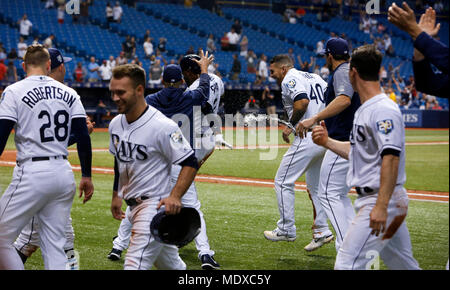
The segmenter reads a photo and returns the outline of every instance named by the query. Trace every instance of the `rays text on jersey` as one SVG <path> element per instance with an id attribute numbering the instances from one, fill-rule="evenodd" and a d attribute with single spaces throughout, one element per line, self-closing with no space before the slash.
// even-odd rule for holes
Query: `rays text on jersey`
<path id="1" fill-rule="evenodd" d="M 22 101 L 29 107 L 33 109 L 36 104 L 43 100 L 61 100 L 67 103 L 71 108 L 76 99 L 76 97 L 64 90 L 60 88 L 52 86 L 43 86 L 34 88 L 26 93 L 26 95 L 22 97 Z"/>

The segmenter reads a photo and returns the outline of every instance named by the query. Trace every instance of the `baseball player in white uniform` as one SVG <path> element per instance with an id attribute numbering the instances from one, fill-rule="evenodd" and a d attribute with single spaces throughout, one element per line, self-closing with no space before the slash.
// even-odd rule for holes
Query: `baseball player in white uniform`
<path id="1" fill-rule="evenodd" d="M 28 258 L 38 249 L 40 242 L 39 243 L 38 225 L 37 220 L 33 217 L 32 219 L 21 232 L 19 236 L 14 243 L 14 245 L 18 252 L 24 264 Z M 63 83 L 66 71 L 65 67 L 65 63 L 71 61 L 71 58 L 63 57 L 60 51 L 54 48 L 49 48 L 48 50 L 50 55 L 51 63 L 51 70 L 48 77 L 50 77 L 62 83 Z M 78 262 L 74 250 L 74 244 L 75 236 L 72 224 L 72 220 L 70 216 L 66 226 L 66 243 L 64 246 L 64 250 L 66 253 L 68 261 L 67 268 L 71 270 L 78 270 L 79 268 Z M 90 122 L 89 118 L 86 119 L 89 135 L 93 130 L 94 123 Z M 72 134 L 69 139 L 69 146 L 75 142 Z"/>
<path id="2" fill-rule="evenodd" d="M 129 210 L 128 218 L 132 225 L 132 232 L 130 244 L 125 259 L 124 269 L 149 269 L 154 265 L 159 269 L 173 269 L 182 270 L 186 269 L 186 265 L 179 256 L 177 246 L 158 243 L 150 233 L 150 222 L 163 205 L 167 214 L 177 214 L 182 207 L 181 198 L 194 180 L 198 167 L 198 162 L 188 141 L 184 138 L 178 125 L 153 107 L 147 105 L 144 98 L 145 80 L 145 72 L 140 66 L 128 64 L 114 68 L 110 85 L 110 89 L 113 101 L 117 104 L 119 115 L 112 120 L 109 127 L 110 139 L 110 151 L 115 157 L 115 182 L 111 210 L 114 218 L 121 219 L 126 216 L 121 209 L 122 205 L 122 198 L 127 203 Z M 183 166 L 176 184 L 171 191 L 170 174 L 172 164 L 178 164 Z"/>
<path id="3" fill-rule="evenodd" d="M 380 256 L 389 269 L 420 269 L 417 261 L 413 258 L 410 238 L 408 230 L 404 221 L 407 215 L 408 199 L 404 185 L 406 180 L 405 167 L 405 131 L 402 115 L 397 105 L 393 102 L 382 92 L 379 82 L 379 70 L 382 60 L 382 54 L 372 45 L 366 45 L 355 49 L 351 57 L 349 77 L 353 87 L 359 94 L 362 104 L 356 112 L 350 137 L 350 141 L 339 141 L 328 137 L 325 122 L 313 129 L 313 138 L 314 142 L 325 147 L 351 162 L 347 177 L 348 186 L 355 187 L 358 193 L 358 197 L 354 204 L 358 213 L 350 224 L 336 258 L 335 269 L 345 269 L 349 270 L 364 269 L 372 269 L 375 259 Z"/>
<path id="4" fill-rule="evenodd" d="M 201 221 L 201 232 L 194 240 L 199 254 L 198 256 L 202 263 L 202 269 L 219 269 L 220 265 L 214 258 L 215 253 L 210 247 L 206 231 L 206 225 L 203 214 L 201 210 L 201 204 L 199 200 L 194 181 L 183 197 L 182 202 L 183 206 L 196 208 L 199 213 Z M 197 159 L 203 162 L 212 154 L 216 142 L 232 147 L 222 139 L 214 139 L 214 132 L 221 132 L 216 120 L 214 127 L 204 126 L 200 126 L 201 133 L 198 137 L 198 149 L 194 150 Z M 199 87 L 200 81 L 199 77 L 201 72 L 200 67 L 194 60 L 198 61 L 202 58 L 196 55 L 188 55 L 183 58 L 181 62 L 181 66 L 185 81 L 189 86 L 187 91 L 194 91 Z M 121 257 L 121 252 L 128 248 L 131 232 L 131 225 L 127 219 L 123 219 L 118 230 L 118 234 L 113 241 L 113 248 L 107 257 L 112 260 L 117 260 Z M 222 80 L 215 75 L 209 74 L 209 97 L 208 101 L 210 114 L 208 118 L 213 121 L 217 114 L 220 99 L 224 92 L 224 86 Z M 181 168 L 179 165 L 173 165 L 171 173 L 171 184 L 175 187 Z M 204 117 L 199 108 L 196 115 L 195 112 L 193 118 L 197 118 L 194 123 L 201 125 L 201 118 Z M 126 215 L 130 212 L 127 208 Z"/>
<path id="5" fill-rule="evenodd" d="M 76 189 L 74 176 L 67 158 L 68 153 L 67 148 L 70 132 L 75 135 L 82 171 L 82 177 L 80 183 L 80 198 L 84 192 L 84 202 L 88 201 L 93 193 L 93 185 L 91 179 L 91 164 L 92 156 L 90 139 L 86 124 L 86 114 L 78 95 L 74 90 L 48 76 L 51 62 L 49 52 L 41 45 L 33 45 L 27 48 L 23 65 L 27 78 L 6 88 L 1 99 L 0 110 L 0 145 L 0 154 L 10 132 L 14 126 L 17 152 L 17 165 L 14 170 L 12 182 L 0 199 L 0 269 L 25 269 L 23 264 L 13 245 L 14 241 L 25 226 L 34 217 L 39 225 L 38 231 L 45 269 L 66 269 L 67 258 L 64 251 L 66 226 L 69 219 L 71 206 Z"/>
<path id="6" fill-rule="evenodd" d="M 264 232 L 265 238 L 272 241 L 295 241 L 296 235 L 295 216 L 294 212 L 295 206 L 295 183 L 305 172 L 308 192 L 312 201 L 315 214 L 313 229 L 313 240 L 304 249 L 308 251 L 312 251 L 333 240 L 333 235 L 328 227 L 326 214 L 323 210 L 317 195 L 319 183 L 320 169 L 325 150 L 313 143 L 309 132 L 307 138 L 302 139 L 296 136 L 292 144 L 283 157 L 275 178 L 275 188 L 280 216 L 275 230 Z M 290 122 L 294 126 L 304 118 L 308 118 L 323 109 L 325 105 L 323 94 L 327 86 L 326 82 L 318 75 L 299 71 L 294 68 L 291 58 L 287 55 L 277 55 L 271 61 L 270 67 L 271 77 L 276 79 L 282 90 L 282 101 Z M 289 144 L 289 136 L 293 131 L 287 127 L 283 130 L 283 139 Z"/>

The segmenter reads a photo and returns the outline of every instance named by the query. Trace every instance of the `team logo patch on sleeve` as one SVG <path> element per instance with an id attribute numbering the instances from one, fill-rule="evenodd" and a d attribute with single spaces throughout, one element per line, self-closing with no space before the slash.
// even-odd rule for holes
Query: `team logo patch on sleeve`
<path id="1" fill-rule="evenodd" d="M 386 135 L 388 134 L 394 129 L 393 122 L 391 119 L 385 119 L 387 120 L 378 121 L 377 123 L 377 127 L 379 132 Z"/>
<path id="2" fill-rule="evenodd" d="M 171 134 L 170 135 L 171 141 L 173 141 L 175 143 L 182 143 L 183 136 L 182 136 L 181 132 L 176 131 Z"/>
<path id="3" fill-rule="evenodd" d="M 291 80 L 287 83 L 287 87 L 291 89 L 295 87 L 296 85 L 296 81 L 293 79 Z"/>

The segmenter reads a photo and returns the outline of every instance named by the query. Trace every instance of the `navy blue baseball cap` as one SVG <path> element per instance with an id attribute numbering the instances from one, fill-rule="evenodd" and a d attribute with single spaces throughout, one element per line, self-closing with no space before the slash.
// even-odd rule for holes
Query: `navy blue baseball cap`
<path id="1" fill-rule="evenodd" d="M 166 66 L 163 73 L 163 81 L 167 83 L 176 83 L 182 80 L 183 76 L 182 75 L 182 71 L 179 65 L 174 64 L 170 64 Z"/>
<path id="2" fill-rule="evenodd" d="M 326 54 L 330 54 L 334 56 L 337 55 L 349 55 L 349 48 L 348 43 L 345 39 L 337 37 L 335 38 L 331 38 L 326 42 L 325 49 L 320 54 L 324 55 Z"/>
<path id="3" fill-rule="evenodd" d="M 51 70 L 52 70 L 58 67 L 62 64 L 63 64 L 72 60 L 72 58 L 68 57 L 63 57 L 61 53 L 58 49 L 54 48 L 49 48 L 48 50 L 50 55 L 51 63 Z"/>

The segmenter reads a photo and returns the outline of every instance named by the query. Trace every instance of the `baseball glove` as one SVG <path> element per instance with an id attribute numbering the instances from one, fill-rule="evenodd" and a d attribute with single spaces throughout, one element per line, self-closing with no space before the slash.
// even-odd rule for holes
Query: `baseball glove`
<path id="1" fill-rule="evenodd" d="M 191 242 L 200 232 L 201 223 L 200 220 L 200 215 L 196 209 L 188 207 L 183 207 L 178 215 L 167 215 L 164 210 L 154 216 L 150 225 L 151 233 L 158 242 L 174 245 L 180 248 Z"/>

